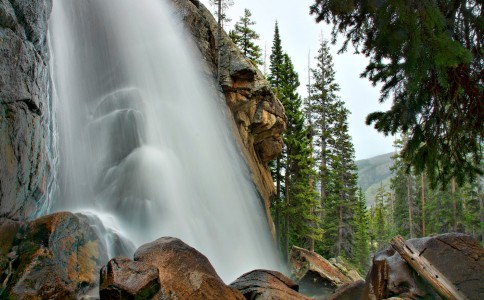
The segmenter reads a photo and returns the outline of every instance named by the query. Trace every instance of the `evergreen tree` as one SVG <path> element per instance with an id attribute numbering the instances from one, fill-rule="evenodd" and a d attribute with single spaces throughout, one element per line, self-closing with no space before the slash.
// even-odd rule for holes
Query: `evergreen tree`
<path id="1" fill-rule="evenodd" d="M 354 162 L 354 150 L 348 130 L 347 118 L 349 111 L 344 107 L 344 103 L 339 99 L 336 105 L 335 117 L 333 127 L 333 134 L 329 140 L 329 144 L 331 151 L 328 157 L 329 176 L 328 195 L 328 202 L 327 211 L 324 219 L 324 223 L 336 223 L 335 225 L 331 224 L 326 233 L 325 237 L 334 243 L 331 252 L 334 256 L 342 255 L 351 258 L 353 249 L 352 243 L 355 230 L 352 225 L 352 221 L 357 205 L 357 201 L 356 197 L 357 187 L 356 166 Z"/>
<path id="2" fill-rule="evenodd" d="M 333 41 L 339 32 L 345 34 L 345 42 L 341 50 L 345 51 L 350 40 L 357 50 L 369 57 L 370 61 L 363 74 L 374 84 L 382 83 L 381 102 L 391 97 L 393 102 L 391 109 L 385 112 L 374 112 L 367 117 L 367 124 L 373 124 L 378 131 L 385 133 L 410 132 L 409 139 L 401 153 L 405 161 L 412 164 L 417 174 L 425 170 L 433 188 L 439 182 L 446 186 L 454 177 L 461 186 L 467 178 L 470 183 L 482 172 L 482 152 L 484 109 L 483 83 L 484 73 L 484 38 L 482 20 L 484 5 L 482 1 L 404 1 L 392 0 L 375 3 L 364 0 L 315 0 L 310 13 L 316 15 L 316 20 L 334 24 L 333 31 Z"/>
<path id="3" fill-rule="evenodd" d="M 234 29 L 229 32 L 229 35 L 234 42 L 241 50 L 244 56 L 250 60 L 254 65 L 262 65 L 263 63 L 261 59 L 261 50 L 259 46 L 255 44 L 255 41 L 259 39 L 259 35 L 250 27 L 256 24 L 256 23 L 250 19 L 252 15 L 248 9 L 245 9 L 244 14 L 240 19 L 235 25 Z"/>
<path id="4" fill-rule="evenodd" d="M 280 99 L 280 92 L 282 84 L 282 78 L 284 55 L 282 48 L 279 32 L 278 25 L 276 21 L 275 26 L 274 36 L 271 55 L 270 56 L 270 72 L 268 79 L 275 94 Z M 282 216 L 281 216 L 283 188 L 283 177 L 282 170 L 284 153 L 276 158 L 276 163 L 270 166 L 272 175 L 276 183 L 276 195 L 273 201 L 272 205 L 274 212 L 277 245 L 282 245 L 281 236 L 282 238 L 281 230 Z"/>
<path id="5" fill-rule="evenodd" d="M 313 214 L 317 209 L 317 197 L 310 185 L 310 180 L 313 170 L 313 162 L 310 156 L 310 151 L 308 133 L 308 129 L 305 125 L 305 121 L 301 106 L 301 99 L 297 92 L 299 84 L 298 76 L 288 55 L 284 54 L 282 67 L 280 68 L 281 72 L 279 93 L 280 99 L 285 109 L 288 119 L 286 132 L 283 137 L 285 145 L 284 187 L 285 187 L 283 211 L 284 217 L 284 242 L 283 255 L 288 258 L 288 251 L 292 245 L 296 244 L 305 247 L 310 239 L 321 240 L 321 231 L 319 227 L 320 219 Z"/>
<path id="6" fill-rule="evenodd" d="M 317 67 L 312 72 L 313 84 L 311 85 L 308 114 L 311 118 L 315 152 L 314 156 L 317 160 L 319 172 L 317 181 L 320 188 L 320 204 L 322 208 L 322 227 L 324 234 L 323 242 L 317 244 L 317 250 L 325 256 L 336 256 L 343 255 L 353 260 L 354 254 L 354 243 L 356 231 L 355 213 L 358 208 L 356 176 L 356 166 L 354 162 L 354 150 L 348 130 L 348 124 L 347 120 L 349 112 L 344 106 L 344 102 L 335 94 L 340 89 L 335 80 L 335 74 L 327 41 L 322 40 L 320 48 L 316 57 Z"/>
<path id="7" fill-rule="evenodd" d="M 373 208 L 372 219 L 372 226 L 373 240 L 374 242 L 372 250 L 375 252 L 380 250 L 387 246 L 391 237 L 388 229 L 388 205 L 390 196 L 381 185 L 378 189 L 375 198 L 375 207 Z"/>
<path id="8" fill-rule="evenodd" d="M 370 230 L 370 225 L 368 212 L 366 206 L 366 202 L 364 194 L 360 187 L 358 190 L 357 204 L 354 213 L 355 215 L 353 227 L 355 228 L 353 257 L 351 261 L 354 265 L 358 266 L 360 273 L 365 273 L 369 266 L 370 262 L 370 236 L 369 238 Z"/>
<path id="9" fill-rule="evenodd" d="M 332 58 L 329 52 L 329 48 L 326 41 L 322 40 L 316 57 L 317 63 L 316 68 L 311 70 L 312 76 L 314 80 L 311 87 L 309 103 L 311 104 L 307 109 L 312 121 L 312 133 L 314 141 L 315 157 L 318 164 L 319 174 L 317 179 L 320 189 L 320 205 L 322 209 L 322 213 L 321 217 L 324 221 L 324 226 L 325 238 L 323 243 L 320 247 L 320 251 L 327 253 L 332 252 L 328 249 L 332 248 L 331 240 L 325 237 L 335 232 L 337 225 L 332 223 L 334 220 L 325 217 L 333 208 L 332 203 L 329 203 L 328 195 L 329 181 L 328 159 L 329 153 L 329 140 L 332 135 L 332 125 L 335 119 L 336 104 L 335 103 L 338 99 L 336 93 L 339 89 L 339 85 L 335 82 Z"/>
<path id="10" fill-rule="evenodd" d="M 414 192 L 414 188 L 413 183 L 415 182 L 412 177 L 407 171 L 408 169 L 400 155 L 396 154 L 392 156 L 393 164 L 391 168 L 392 176 L 390 186 L 394 193 L 394 201 L 393 220 L 396 233 L 397 233 L 408 239 L 414 237 L 413 233 L 415 229 L 414 227 L 413 216 L 415 202 L 413 198 Z M 395 143 L 395 147 L 400 150 L 403 146 L 404 140 L 397 140 Z"/>
<path id="11" fill-rule="evenodd" d="M 272 50 L 270 57 L 270 68 L 269 66 L 270 73 L 268 77 L 271 86 L 275 92 L 276 96 L 279 97 L 278 93 L 281 85 L 282 69 L 284 58 L 284 54 L 282 48 L 281 40 L 278 27 L 278 23 L 276 20 L 275 26 Z"/>
<path id="12" fill-rule="evenodd" d="M 393 217 L 395 222 L 396 232 L 408 238 L 420 236 L 425 236 L 454 231 L 473 235 L 477 240 L 482 233 L 482 223 L 480 219 L 480 205 L 479 201 L 481 184 L 476 180 L 461 187 L 453 186 L 431 188 L 425 179 L 427 174 L 415 174 L 414 169 L 406 167 L 402 155 L 395 155 L 392 170 L 391 186 L 395 196 L 395 208 Z M 403 139 L 396 142 L 400 149 L 406 141 L 407 136 L 403 135 Z M 422 202 L 422 187 L 424 191 L 425 198 Z"/>

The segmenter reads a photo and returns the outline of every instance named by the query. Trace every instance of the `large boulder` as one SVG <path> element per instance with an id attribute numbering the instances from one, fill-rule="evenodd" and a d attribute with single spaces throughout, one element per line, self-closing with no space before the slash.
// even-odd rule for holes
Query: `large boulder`
<path id="1" fill-rule="evenodd" d="M 327 297 L 326 300 L 358 300 L 362 298 L 363 291 L 365 287 L 365 281 L 363 280 L 357 280 L 357 281 L 350 283 L 345 284 L 339 287 L 338 288 L 335 292 Z"/>
<path id="2" fill-rule="evenodd" d="M 108 260 L 105 243 L 85 217 L 66 212 L 62 212 L 42 217 L 32 222 L 17 222 L 5 219 L 0 222 L 0 280 L 3 284 L 0 288 L 0 298 L 15 299 L 75 299 L 97 287 L 100 267 Z"/>
<path id="3" fill-rule="evenodd" d="M 450 281 L 469 299 L 484 299 L 484 250 L 477 241 L 468 235 L 456 233 L 450 233 L 430 237 L 408 240 L 407 242 L 414 246 L 416 250 Z M 393 297 L 428 299 L 438 299 L 438 295 L 433 290 L 405 261 L 392 247 L 388 248 L 376 254 L 373 260 L 373 265 L 366 279 L 366 285 L 363 299 L 377 299 Z"/>
<path id="4" fill-rule="evenodd" d="M 100 274 L 100 296 L 101 300 L 106 299 L 113 300 L 117 299 L 121 300 L 140 299 L 150 299 L 156 295 L 160 289 L 160 285 L 158 269 L 153 265 L 141 262 L 133 261 L 125 257 L 115 257 L 109 261 L 107 265 L 102 268 Z"/>
<path id="5" fill-rule="evenodd" d="M 282 150 L 282 133 L 285 129 L 287 118 L 282 104 L 275 96 L 263 74 L 248 60 L 242 54 L 226 33 L 222 32 L 220 67 L 220 80 L 212 83 L 218 91 L 219 98 L 227 104 L 233 119 L 233 125 L 234 133 L 250 169 L 254 183 L 264 201 L 267 218 L 271 226 L 272 224 L 269 208 L 271 197 L 275 196 L 275 188 L 267 162 L 278 156 Z M 171 0 L 177 9 L 177 13 L 184 22 L 187 29 L 192 35 L 200 52 L 200 57 L 205 63 L 207 77 L 216 80 L 218 69 L 218 57 L 216 48 L 217 23 L 208 9 L 198 1 L 182 0 Z"/>
<path id="6" fill-rule="evenodd" d="M 247 300 L 307 300 L 312 299 L 298 293 L 298 285 L 292 280 L 281 273 L 276 271 L 260 270 L 254 270 L 243 275 L 230 284 L 230 286 L 239 290 Z"/>
<path id="7" fill-rule="evenodd" d="M 0 0 L 0 216 L 11 219 L 22 220 L 32 219 L 48 211 L 52 203 L 51 191 L 54 189 L 55 149 L 54 129 L 55 125 L 52 107 L 50 75 L 48 66 L 49 54 L 47 43 L 47 22 L 52 6 L 52 0 Z"/>
<path id="8" fill-rule="evenodd" d="M 159 279 L 162 287 L 159 293 L 154 299 L 194 299 L 244 299 L 243 295 L 237 290 L 226 285 L 218 275 L 208 259 L 198 251 L 178 239 L 170 237 L 164 237 L 152 242 L 144 245 L 137 249 L 134 255 L 134 260 L 141 263 L 150 264 L 158 268 L 159 272 Z"/>
<path id="9" fill-rule="evenodd" d="M 353 282 L 353 280 L 342 272 L 327 260 L 318 254 L 299 247 L 293 246 L 290 259 L 291 272 L 293 277 L 299 285 L 302 293 L 315 297 L 321 298 L 334 292 L 339 287 L 345 284 Z"/>

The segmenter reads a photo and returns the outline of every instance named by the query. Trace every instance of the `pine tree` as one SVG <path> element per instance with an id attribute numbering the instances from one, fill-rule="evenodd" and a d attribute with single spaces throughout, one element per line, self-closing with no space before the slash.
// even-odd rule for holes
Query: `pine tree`
<path id="1" fill-rule="evenodd" d="M 396 233 L 400 234 L 406 238 L 411 238 L 415 237 L 414 233 L 415 229 L 414 222 L 414 215 L 415 207 L 414 192 L 415 188 L 414 183 L 416 182 L 409 172 L 409 168 L 400 155 L 399 150 L 397 152 L 393 157 L 392 155 L 393 164 L 391 168 L 392 176 L 390 185 L 394 195 L 394 203 L 393 220 Z M 395 140 L 395 148 L 400 150 L 404 145 L 406 138 L 404 134 L 403 139 Z"/>
<path id="2" fill-rule="evenodd" d="M 339 255 L 343 254 L 347 257 L 352 257 L 353 247 L 352 242 L 354 238 L 355 229 L 352 225 L 352 221 L 357 205 L 357 200 L 356 196 L 357 190 L 357 168 L 354 159 L 354 148 L 349 134 L 348 119 L 349 110 L 345 108 L 343 103 L 340 99 L 337 103 L 333 135 L 331 139 L 333 146 L 332 156 L 331 160 L 332 178 L 333 183 L 331 193 L 336 196 L 335 202 L 337 210 L 338 230 L 336 240 L 336 248 L 335 255 Z"/>
<path id="3" fill-rule="evenodd" d="M 285 187 L 283 211 L 284 217 L 284 242 L 283 253 L 284 257 L 288 257 L 288 251 L 292 245 L 297 244 L 305 247 L 310 239 L 321 240 L 321 231 L 319 227 L 320 219 L 312 213 L 317 210 L 317 196 L 311 188 L 310 181 L 313 170 L 313 162 L 310 156 L 310 151 L 308 133 L 308 129 L 305 125 L 305 121 L 301 106 L 302 101 L 297 92 L 299 84 L 298 76 L 288 55 L 284 53 L 283 58 L 283 63 L 280 69 L 281 73 L 279 93 L 280 99 L 285 109 L 288 118 L 287 129 L 283 137 L 285 145 L 284 187 Z"/>
<path id="4" fill-rule="evenodd" d="M 370 239 L 369 235 L 370 225 L 368 212 L 366 207 L 366 203 L 364 194 L 359 187 L 358 192 L 357 205 L 354 214 L 355 214 L 353 227 L 355 228 L 354 243 L 354 249 L 353 254 L 352 263 L 356 265 L 361 273 L 365 273 L 369 266 L 370 260 Z"/>
<path id="5" fill-rule="evenodd" d="M 259 39 L 259 35 L 250 27 L 256 24 L 251 18 L 252 14 L 248 9 L 244 9 L 244 15 L 235 25 L 234 29 L 229 32 L 229 35 L 234 42 L 241 50 L 244 56 L 250 60 L 254 65 L 262 65 L 263 61 L 261 60 L 261 56 L 262 56 L 260 47 L 254 43 Z"/>
<path id="6" fill-rule="evenodd" d="M 333 207 L 328 203 L 328 191 L 329 181 L 328 170 L 329 140 L 332 134 L 331 124 L 334 122 L 337 97 L 335 92 L 339 90 L 339 86 L 335 82 L 335 73 L 333 69 L 332 58 L 329 52 L 329 48 L 326 41 L 322 40 L 316 57 L 317 63 L 317 67 L 311 70 L 314 81 L 311 87 L 309 103 L 311 104 L 308 108 L 308 113 L 311 117 L 312 121 L 312 133 L 314 141 L 315 157 L 319 166 L 319 175 L 318 182 L 320 189 L 320 206 L 323 208 L 321 218 L 325 219 L 326 212 Z M 325 232 L 333 232 L 336 225 L 330 223 L 328 219 L 324 221 L 326 227 Z M 327 252 L 330 245 L 325 245 L 322 250 Z"/>
<path id="7" fill-rule="evenodd" d="M 378 189 L 375 198 L 375 207 L 373 208 L 372 229 L 374 240 L 373 251 L 378 251 L 382 249 L 388 245 L 390 238 L 388 227 L 388 210 L 389 194 L 385 190 L 382 184 Z"/>
<path id="8" fill-rule="evenodd" d="M 276 21 L 275 26 L 274 36 L 271 55 L 270 56 L 270 72 L 268 79 L 276 96 L 280 99 L 280 92 L 282 84 L 282 78 L 284 55 L 282 48 L 280 36 L 279 33 L 278 24 Z M 284 153 L 279 156 L 276 159 L 275 165 L 271 165 L 271 172 L 276 184 L 276 195 L 273 201 L 272 208 L 273 206 L 277 244 L 281 246 L 281 236 L 282 238 L 281 229 L 282 218 L 281 214 L 283 193 L 283 177 L 282 170 Z"/>

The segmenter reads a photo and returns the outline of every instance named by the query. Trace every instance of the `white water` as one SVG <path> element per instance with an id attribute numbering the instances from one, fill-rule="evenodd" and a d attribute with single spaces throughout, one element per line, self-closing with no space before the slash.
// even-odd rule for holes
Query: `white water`
<path id="1" fill-rule="evenodd" d="M 61 147 L 60 194 L 56 209 L 85 210 L 98 212 L 100 217 L 110 215 L 118 225 L 118 230 L 138 246 L 164 236 L 178 237 L 207 256 L 221 277 L 228 283 L 245 272 L 257 268 L 279 269 L 278 256 L 269 233 L 262 206 L 251 181 L 248 170 L 241 157 L 224 114 L 225 109 L 208 82 L 204 82 L 193 46 L 172 9 L 162 0 L 55 0 L 51 17 L 50 34 L 55 87 L 59 103 L 60 135 Z"/>

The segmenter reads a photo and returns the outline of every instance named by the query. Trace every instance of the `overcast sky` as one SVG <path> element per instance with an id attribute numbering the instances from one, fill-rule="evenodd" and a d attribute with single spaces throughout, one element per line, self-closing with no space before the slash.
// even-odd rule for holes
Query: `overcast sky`
<path id="1" fill-rule="evenodd" d="M 283 50 L 289 54 L 299 75 L 301 85 L 299 92 L 304 98 L 307 94 L 306 87 L 308 80 L 308 53 L 310 52 L 310 59 L 311 69 L 316 66 L 314 58 L 317 53 L 322 35 L 329 40 L 330 36 L 331 26 L 324 23 L 316 23 L 313 16 L 309 16 L 309 6 L 314 2 L 310 0 L 233 0 L 234 4 L 227 12 L 228 17 L 233 20 L 225 26 L 227 32 L 244 13 L 244 9 L 248 8 L 252 14 L 252 20 L 257 23 L 252 27 L 260 36 L 259 44 L 262 49 L 267 49 L 267 62 L 271 51 L 275 22 L 278 21 Z M 357 160 L 371 157 L 393 151 L 392 146 L 393 137 L 385 137 L 370 126 L 365 126 L 365 118 L 368 113 L 379 110 L 386 110 L 391 106 L 389 101 L 383 104 L 379 104 L 379 88 L 372 86 L 368 79 L 359 76 L 366 66 L 367 60 L 363 55 L 354 55 L 350 45 L 349 51 L 343 54 L 337 54 L 338 45 L 331 45 L 334 67 L 336 74 L 336 80 L 341 89 L 339 94 L 346 104 L 351 113 L 349 120 L 350 133 L 353 138 Z M 209 5 L 209 0 L 200 0 L 211 10 L 215 9 Z"/>

